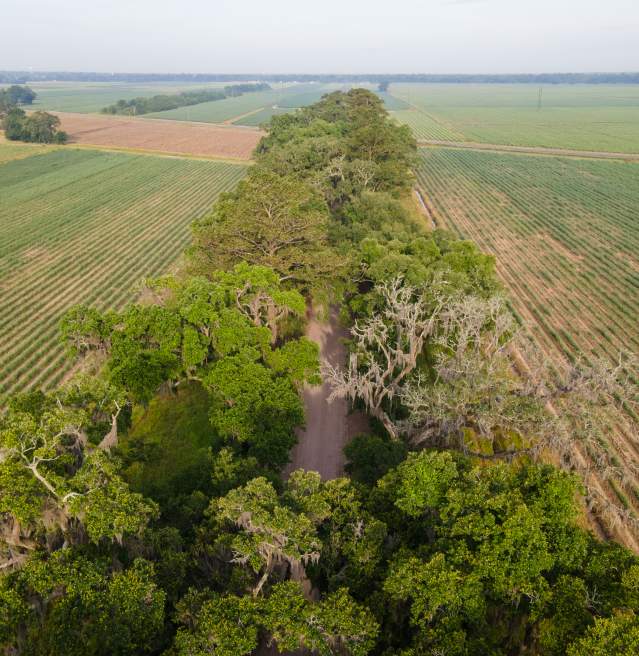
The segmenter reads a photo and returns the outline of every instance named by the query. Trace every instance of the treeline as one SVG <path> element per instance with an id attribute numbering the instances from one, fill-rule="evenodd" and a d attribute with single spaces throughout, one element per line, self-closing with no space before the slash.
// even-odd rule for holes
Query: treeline
<path id="1" fill-rule="evenodd" d="M 122 73 L 112 74 L 89 72 L 64 72 L 0 71 L 0 82 L 21 84 L 30 81 L 135 82 L 204 82 L 247 81 L 286 82 L 359 83 L 371 82 L 377 84 L 384 81 L 395 82 L 444 83 L 496 83 L 565 84 L 639 84 L 639 72 L 544 73 L 536 74 L 386 74 L 369 73 L 365 74 L 181 74 L 152 74 Z"/>
<path id="2" fill-rule="evenodd" d="M 263 83 L 248 83 L 246 84 L 229 85 L 221 89 L 206 89 L 182 92 L 177 94 L 162 94 L 149 97 L 138 97 L 131 100 L 120 100 L 116 103 L 101 109 L 102 113 L 110 114 L 137 115 L 165 111 L 178 108 L 242 95 L 246 93 L 261 91 L 271 89 L 270 85 Z"/>
<path id="3" fill-rule="evenodd" d="M 443 231 L 427 232 L 410 199 L 416 144 L 408 128 L 392 123 L 376 95 L 359 89 L 329 95 L 316 105 L 274 118 L 245 179 L 193 225 L 193 241 L 182 274 L 146 281 L 145 300 L 116 313 L 80 305 L 67 314 L 60 329 L 72 355 L 83 359 L 83 373 L 52 393 L 31 392 L 11 399 L 0 421 L 0 567 L 0 646 L 10 654 L 240 656 L 271 643 L 281 653 L 303 648 L 325 655 L 561 655 L 636 654 L 639 647 L 639 559 L 617 544 L 599 542 L 583 526 L 577 476 L 536 460 L 571 426 L 562 410 L 591 425 L 595 409 L 624 392 L 619 369 L 573 370 L 565 381 L 551 382 L 539 368 L 530 382 L 516 376 L 507 354 L 517 332 L 496 279 L 494 259 Z M 313 472 L 282 473 L 305 419 L 301 390 L 323 379 L 370 418 L 370 430 L 347 445 L 348 476 L 326 482 Z M 341 317 L 351 331 L 349 362 L 342 368 L 320 367 L 317 345 L 304 337 L 308 306 L 317 311 L 341 302 Z"/>

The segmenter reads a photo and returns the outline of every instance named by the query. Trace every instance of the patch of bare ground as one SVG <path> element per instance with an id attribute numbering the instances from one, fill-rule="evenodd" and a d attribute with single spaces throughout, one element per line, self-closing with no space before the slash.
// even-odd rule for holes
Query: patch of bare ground
<path id="1" fill-rule="evenodd" d="M 580 263 L 584 260 L 584 256 L 575 253 L 569 249 L 563 244 L 547 232 L 541 232 L 539 235 L 540 240 L 551 246 L 554 251 L 563 257 L 576 264 Z"/>
<path id="2" fill-rule="evenodd" d="M 627 253 L 621 252 L 616 252 L 615 257 L 619 259 L 625 263 L 635 272 L 639 273 L 639 261 Z"/>
<path id="3" fill-rule="evenodd" d="M 263 135 L 262 131 L 227 125 L 219 125 L 178 121 L 123 117 L 118 116 L 60 113 L 55 113 L 61 119 L 61 129 L 69 134 L 69 143 L 83 145 L 158 152 L 177 155 L 184 155 L 237 160 L 249 160 L 257 144 Z"/>

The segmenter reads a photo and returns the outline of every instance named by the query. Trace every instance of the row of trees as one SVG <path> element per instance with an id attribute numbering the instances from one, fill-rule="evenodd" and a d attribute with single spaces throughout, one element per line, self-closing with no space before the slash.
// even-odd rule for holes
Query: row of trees
<path id="1" fill-rule="evenodd" d="M 555 387 L 534 369 L 529 379 L 515 377 L 507 353 L 517 331 L 506 311 L 490 257 L 440 231 L 428 232 L 406 203 L 416 145 L 408 129 L 390 121 L 376 95 L 358 89 L 331 94 L 313 106 L 274 119 L 245 180 L 196 223 L 184 273 L 146 282 L 143 302 L 116 313 L 77 306 L 64 319 L 61 334 L 85 373 L 58 390 L 15 397 L 0 420 L 0 568 L 0 646 L 12 654 L 162 654 L 166 656 L 239 656 L 271 643 L 281 653 L 304 647 L 318 654 L 570 654 L 635 654 L 639 645 L 639 561 L 621 546 L 601 543 L 581 527 L 580 482 L 574 475 L 534 461 L 540 446 L 553 443 L 543 407 L 576 398 L 573 410 L 627 396 L 632 382 L 619 369 L 581 370 Z M 351 358 L 346 370 L 324 370 L 337 395 L 345 395 L 371 416 L 372 434 L 359 436 L 347 448 L 349 476 L 325 482 L 314 472 L 281 473 L 304 419 L 301 386 L 321 381 L 317 346 L 303 337 L 307 303 L 337 302 L 352 331 Z"/>
<path id="2" fill-rule="evenodd" d="M 267 90 L 271 88 L 268 83 L 246 83 L 242 84 L 228 85 L 221 89 L 206 89 L 187 91 L 175 94 L 161 94 L 150 97 L 139 97 L 129 100 L 120 100 L 113 104 L 106 107 L 101 110 L 104 114 L 137 115 L 165 111 L 206 102 L 215 101 L 237 96 L 247 93 Z"/>

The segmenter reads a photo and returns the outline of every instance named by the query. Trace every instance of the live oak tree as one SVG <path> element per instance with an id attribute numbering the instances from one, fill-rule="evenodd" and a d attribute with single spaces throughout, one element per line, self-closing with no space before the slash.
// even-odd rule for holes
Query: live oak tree
<path id="1" fill-rule="evenodd" d="M 295 512 L 289 507 L 282 505 L 272 485 L 265 478 L 258 478 L 231 492 L 225 497 L 219 499 L 211 510 L 217 521 L 238 527 L 239 531 L 234 536 L 229 545 L 233 555 L 233 562 L 250 567 L 259 577 L 253 590 L 253 596 L 257 596 L 271 576 L 278 570 L 280 576 L 307 583 L 305 565 L 319 559 L 321 547 L 314 523 L 305 513 Z"/>
<path id="2" fill-rule="evenodd" d="M 276 274 L 271 269 L 243 264 L 228 272 L 213 271 L 210 278 L 194 277 L 182 282 L 171 278 L 148 282 L 157 303 L 131 306 L 121 313 L 101 314 L 92 309 L 83 307 L 72 309 L 63 322 L 63 335 L 74 352 L 85 354 L 96 350 L 106 356 L 106 375 L 114 386 L 124 390 L 137 400 L 146 401 L 164 384 L 176 385 L 189 380 L 199 381 L 211 394 L 215 403 L 210 420 L 219 435 L 264 463 L 277 467 L 287 462 L 289 450 L 295 442 L 294 428 L 304 421 L 299 389 L 305 381 L 317 383 L 317 345 L 304 338 L 292 338 L 280 344 L 278 327 L 288 315 L 304 315 L 305 303 L 299 292 L 282 288 Z"/>
<path id="3" fill-rule="evenodd" d="M 281 282 L 290 281 L 308 289 L 335 275 L 341 263 L 332 252 L 327 242 L 328 211 L 322 198 L 312 187 L 292 178 L 278 175 L 260 166 L 255 166 L 234 191 L 222 195 L 211 214 L 196 222 L 194 226 L 194 243 L 191 250 L 195 271 L 208 275 L 219 269 L 230 269 L 240 262 L 269 267 L 276 272 Z"/>
<path id="4" fill-rule="evenodd" d="M 378 631 L 377 623 L 368 611 L 349 596 L 344 588 L 319 601 L 313 602 L 306 600 L 298 583 L 290 581 L 274 585 L 268 597 L 260 598 L 199 594 L 193 593 L 181 602 L 178 618 L 185 626 L 177 631 L 174 653 L 180 656 L 202 656 L 213 653 L 222 656 L 238 656 L 251 654 L 258 646 L 259 632 L 265 632 L 280 652 L 305 648 L 323 656 L 338 654 L 349 654 L 353 656 L 365 656 L 371 649 Z"/>
<path id="5" fill-rule="evenodd" d="M 65 654 L 69 656 L 127 656 L 132 653 L 148 651 L 154 647 L 164 622 L 166 593 L 156 584 L 153 564 L 141 559 L 135 560 L 129 568 L 111 572 L 105 562 L 98 559 L 90 559 L 67 548 L 46 558 L 36 555 L 20 571 L 0 580 L 0 642 L 7 652 L 35 656 L 42 654 Z"/>
<path id="6" fill-rule="evenodd" d="M 0 541 L 2 552 L 0 568 L 9 569 L 21 566 L 33 550 L 43 548 L 49 551 L 71 544 L 108 540 L 121 542 L 124 536 L 139 533 L 156 513 L 155 506 L 129 490 L 109 452 L 117 442 L 117 419 L 124 403 L 122 396 L 113 388 L 98 381 L 90 387 L 86 380 L 51 395 L 37 393 L 15 398 L 0 421 L 0 493 L 2 519 Z"/>
<path id="7" fill-rule="evenodd" d="M 630 647 L 634 619 L 628 617 L 624 637 L 613 628 L 617 610 L 637 608 L 637 560 L 628 553 L 622 556 L 620 549 L 600 544 L 578 526 L 579 510 L 575 503 L 576 479 L 550 466 L 510 465 L 477 466 L 460 456 L 433 451 L 414 454 L 380 481 L 370 496 L 373 512 L 385 516 L 391 534 L 402 545 L 390 559 L 383 589 L 389 603 L 382 613 L 394 627 L 406 620 L 412 628 L 406 633 L 398 632 L 387 641 L 398 651 L 410 646 L 408 653 L 440 653 L 459 654 L 487 652 L 503 655 L 525 647 L 538 654 L 584 654 L 596 644 Z M 606 580 L 606 569 L 615 558 L 620 568 Z M 587 638 L 578 639 L 588 627 Z M 595 619 L 602 614 L 610 619 Z"/>
<path id="8" fill-rule="evenodd" d="M 395 194 L 410 187 L 412 177 L 411 168 L 416 151 L 416 143 L 409 129 L 389 121 L 381 100 L 372 92 L 362 89 L 354 89 L 346 93 L 337 92 L 329 94 L 313 106 L 301 110 L 294 115 L 275 117 L 272 121 L 268 135 L 259 144 L 256 152 L 262 164 L 281 175 L 294 176 L 311 184 L 321 190 L 331 210 L 336 213 L 348 201 L 364 191 L 391 191 Z"/>

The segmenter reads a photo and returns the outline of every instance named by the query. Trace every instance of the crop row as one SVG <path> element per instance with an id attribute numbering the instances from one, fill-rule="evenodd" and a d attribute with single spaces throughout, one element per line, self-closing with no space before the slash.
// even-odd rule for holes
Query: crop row
<path id="1" fill-rule="evenodd" d="M 561 367 L 563 362 L 580 356 L 589 361 L 595 354 L 615 358 L 621 349 L 639 350 L 639 327 L 636 320 L 639 310 L 639 261 L 639 226 L 637 211 L 639 196 L 639 166 L 620 163 L 574 160 L 453 150 L 424 150 L 417 178 L 436 211 L 436 218 L 460 236 L 473 239 L 484 250 L 495 254 L 498 273 L 509 291 L 516 314 L 527 324 L 541 349 Z M 639 501 L 639 481 L 636 473 L 639 456 L 633 435 L 622 413 L 601 417 L 607 424 L 596 445 L 579 447 L 590 460 L 599 462 L 603 453 L 622 476 L 600 481 L 603 487 L 634 513 Z"/>
<path id="2" fill-rule="evenodd" d="M 208 211 L 218 194 L 233 187 L 245 172 L 244 167 L 224 163 L 69 150 L 7 164 L 3 167 L 20 167 L 0 180 L 0 313 L 4 317 L 0 329 L 0 395 L 38 386 L 48 386 L 59 380 L 69 366 L 58 338 L 59 319 L 69 306 L 78 303 L 91 303 L 103 308 L 120 308 L 134 297 L 136 284 L 141 278 L 161 274 L 173 263 L 188 243 L 190 222 Z"/>
<path id="3" fill-rule="evenodd" d="M 639 249 L 639 227 L 635 219 L 639 185 L 636 180 L 639 167 L 613 162 L 597 162 L 447 150 L 425 151 L 419 175 L 424 189 L 448 225 L 464 236 L 472 237 L 486 250 L 497 255 L 499 266 L 520 288 L 518 310 L 523 302 L 538 325 L 551 335 L 565 355 L 572 356 L 578 351 L 615 353 L 619 348 L 639 348 L 636 318 L 639 308 L 639 262 L 635 259 Z"/>

